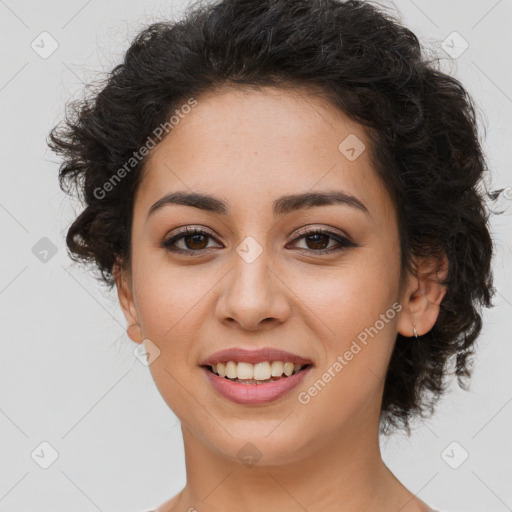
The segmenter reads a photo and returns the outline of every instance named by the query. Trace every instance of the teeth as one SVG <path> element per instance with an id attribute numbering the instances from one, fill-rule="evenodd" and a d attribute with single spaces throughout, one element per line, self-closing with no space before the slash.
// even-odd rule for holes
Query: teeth
<path id="1" fill-rule="evenodd" d="M 249 380 L 254 378 L 254 365 L 250 363 L 243 362 L 239 362 L 237 366 L 237 375 L 238 379 L 240 379 Z"/>
<path id="2" fill-rule="evenodd" d="M 265 380 L 270 379 L 271 375 L 271 366 L 269 362 L 261 362 L 263 363 L 258 363 L 253 366 L 253 378 L 256 380 Z"/>
<path id="3" fill-rule="evenodd" d="M 293 373 L 294 369 L 294 364 L 290 362 L 286 362 L 284 365 L 284 371 L 285 375 L 289 376 Z"/>
<path id="4" fill-rule="evenodd" d="M 230 378 L 231 379 L 237 378 L 237 364 L 232 361 L 228 361 L 226 365 L 226 377 Z"/>
<path id="5" fill-rule="evenodd" d="M 223 363 L 219 363 L 215 366 L 217 367 L 214 369 L 219 376 L 224 377 L 226 376 L 226 367 Z"/>
<path id="6" fill-rule="evenodd" d="M 283 374 L 284 370 L 284 366 L 283 362 L 279 361 L 273 361 L 271 367 L 271 375 L 279 377 Z"/>
<path id="7" fill-rule="evenodd" d="M 289 376 L 298 372 L 304 365 L 288 362 L 277 361 L 269 362 L 262 362 L 254 364 L 242 362 L 229 361 L 225 363 L 219 363 L 211 367 L 213 372 L 222 377 L 226 377 L 230 379 L 251 380 L 255 380 L 259 381 L 268 380 L 272 377 L 276 377 Z"/>

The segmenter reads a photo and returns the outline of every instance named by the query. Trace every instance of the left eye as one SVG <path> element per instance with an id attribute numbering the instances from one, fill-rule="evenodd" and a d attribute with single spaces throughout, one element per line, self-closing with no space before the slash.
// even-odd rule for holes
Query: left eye
<path id="1" fill-rule="evenodd" d="M 339 234 L 328 231 L 320 230 L 311 230 L 302 234 L 293 241 L 304 239 L 307 245 L 312 246 L 302 250 L 311 251 L 318 254 L 333 252 L 356 246 L 357 245 L 346 237 Z M 208 248 L 208 238 L 215 239 L 212 235 L 204 230 L 187 228 L 182 232 L 162 242 L 162 247 L 172 252 L 187 253 L 198 253 Z M 334 240 L 337 244 L 329 247 L 329 240 Z M 183 242 L 186 247 L 178 247 L 176 242 Z"/>
<path id="2" fill-rule="evenodd" d="M 342 250 L 348 247 L 353 247 L 357 245 L 346 237 L 329 231 L 319 230 L 313 230 L 302 234 L 294 240 L 299 240 L 304 239 L 306 243 L 314 246 L 307 248 L 321 254 L 326 253 Z M 336 245 L 329 247 L 328 242 L 327 243 L 327 248 L 323 247 L 327 241 L 331 239 L 335 241 L 338 245 Z"/>

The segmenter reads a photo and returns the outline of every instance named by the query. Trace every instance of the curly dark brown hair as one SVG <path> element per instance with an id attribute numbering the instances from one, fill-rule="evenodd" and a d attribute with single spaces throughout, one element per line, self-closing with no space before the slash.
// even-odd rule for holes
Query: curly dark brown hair
<path id="1" fill-rule="evenodd" d="M 448 273 L 444 283 L 447 289 L 435 327 L 415 341 L 398 334 L 385 382 L 381 414 L 381 432 L 386 434 L 403 427 L 410 435 L 410 418 L 433 413 L 436 400 L 444 393 L 452 359 L 460 388 L 467 389 L 475 343 L 482 327 L 481 306 L 490 307 L 493 294 L 491 263 L 493 250 L 484 195 L 484 176 L 488 170 L 478 136 L 475 104 L 459 81 L 439 70 L 439 58 L 427 59 L 417 37 L 390 13 L 363 0 L 229 0 L 194 4 L 180 21 L 153 23 L 137 35 L 120 63 L 80 100 L 69 101 L 65 119 L 51 130 L 47 144 L 63 158 L 59 171 L 59 186 L 70 195 L 72 184 L 85 207 L 68 229 L 66 241 L 70 257 L 76 262 L 93 263 L 103 284 L 114 287 L 113 268 L 117 258 L 129 266 L 131 255 L 130 237 L 134 197 L 147 157 L 141 159 L 107 194 L 104 186 L 148 139 L 155 141 L 155 127 L 164 124 L 183 101 L 226 85 L 234 87 L 305 87 L 319 92 L 347 115 L 364 126 L 371 142 L 370 150 L 375 168 L 393 199 L 398 215 L 403 270 L 415 272 L 413 257 L 447 255 Z"/>

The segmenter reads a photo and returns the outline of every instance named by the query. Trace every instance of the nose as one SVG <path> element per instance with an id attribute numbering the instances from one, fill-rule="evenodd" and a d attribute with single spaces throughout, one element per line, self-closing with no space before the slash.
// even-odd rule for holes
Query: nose
<path id="1" fill-rule="evenodd" d="M 289 318 L 291 310 L 289 301 L 290 291 L 277 270 L 272 269 L 263 252 L 255 261 L 249 263 L 237 255 L 233 267 L 223 281 L 223 288 L 218 300 L 216 308 L 216 314 L 219 321 L 231 327 L 236 325 L 241 329 L 248 331 L 255 331 L 272 328 L 283 323 Z"/>

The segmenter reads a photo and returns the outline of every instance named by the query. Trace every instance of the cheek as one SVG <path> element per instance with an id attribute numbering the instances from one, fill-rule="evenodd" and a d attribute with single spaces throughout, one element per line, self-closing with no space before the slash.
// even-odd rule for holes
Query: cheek
<path id="1" fill-rule="evenodd" d="M 319 272 L 311 273 L 303 272 L 300 279 L 293 279 L 293 290 L 305 305 L 310 309 L 317 321 L 324 323 L 329 337 L 344 342 L 351 339 L 364 329 L 374 324 L 392 305 L 398 296 L 398 282 L 399 276 L 397 263 L 393 261 L 387 261 L 382 258 L 364 257 L 355 256 L 351 262 L 334 267 L 330 267 Z"/>
<path id="2" fill-rule="evenodd" d="M 135 283 L 136 289 L 137 305 L 144 331 L 146 336 L 162 342 L 166 348 L 173 339 L 180 336 L 181 345 L 187 341 L 182 336 L 184 329 L 189 331 L 200 324 L 200 319 L 199 311 L 208 299 L 208 291 L 212 289 L 219 278 L 215 278 L 215 272 L 199 271 L 192 265 L 173 265 L 164 257 L 154 258 L 152 262 L 139 260 L 137 278 Z"/>
<path id="3" fill-rule="evenodd" d="M 322 339 L 322 356 L 313 378 L 298 391 L 297 399 L 299 410 L 304 418 L 323 418 L 322 433 L 336 432 L 342 424 L 358 423 L 355 418 L 367 419 L 379 414 L 380 394 L 396 336 L 397 309 L 401 308 L 381 281 L 378 286 L 368 271 L 360 275 L 316 282 L 315 292 L 306 305 L 316 313 L 309 329 L 327 334 Z"/>
<path id="4" fill-rule="evenodd" d="M 140 261 L 138 277 L 136 284 L 137 307 L 144 337 L 149 338 L 159 348 L 160 354 L 149 367 L 154 382 L 161 395 L 169 407 L 179 418 L 187 418 L 190 413 L 190 380 L 202 378 L 196 359 L 196 341 L 207 312 L 206 308 L 212 307 L 208 300 L 208 291 L 212 289 L 217 280 L 212 278 L 212 273 L 194 271 L 193 266 L 182 268 L 170 265 L 168 262 L 146 266 Z"/>
<path id="5" fill-rule="evenodd" d="M 402 306 L 397 302 L 398 286 L 398 264 L 381 258 L 374 258 L 341 267 L 332 268 L 329 273 L 295 281 L 294 290 L 307 307 L 300 313 L 310 323 L 309 329 L 322 339 L 322 354 L 317 377 L 322 381 L 310 392 L 306 388 L 304 401 L 310 400 L 318 410 L 329 407 L 333 400 L 355 410 L 378 389 L 384 377 L 396 336 L 397 315 Z"/>

